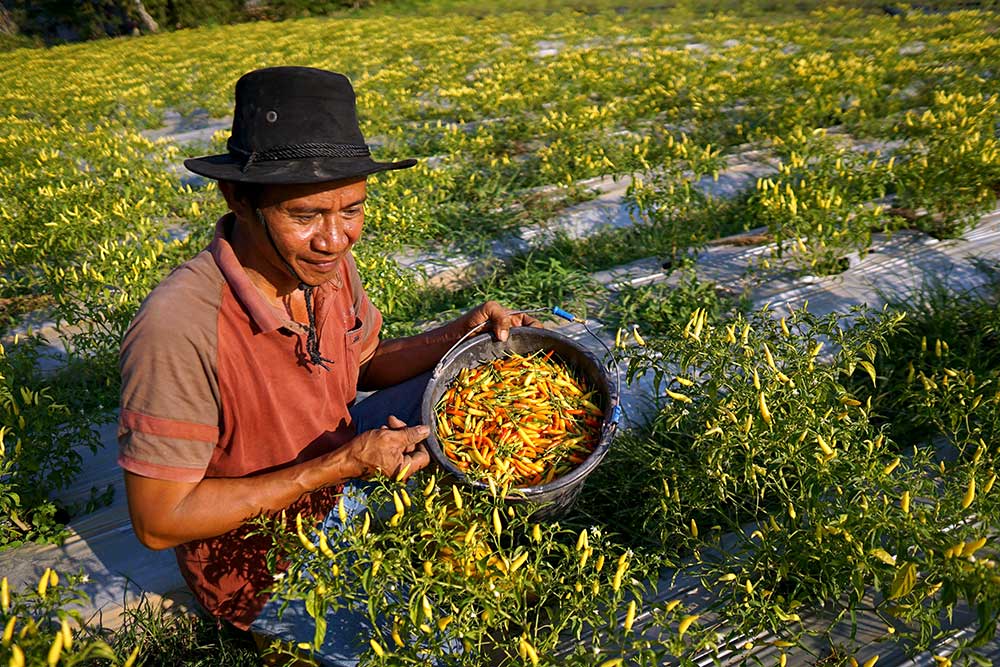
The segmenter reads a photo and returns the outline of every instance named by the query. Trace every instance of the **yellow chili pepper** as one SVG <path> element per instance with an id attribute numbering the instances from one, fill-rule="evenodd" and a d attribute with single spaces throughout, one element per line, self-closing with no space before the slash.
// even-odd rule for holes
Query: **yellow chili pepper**
<path id="1" fill-rule="evenodd" d="M 7 646 L 9 643 L 13 635 L 17 620 L 17 616 L 12 616 L 6 623 L 2 636 L 0 636 L 0 644 Z"/>
<path id="2" fill-rule="evenodd" d="M 47 656 L 47 663 L 48 667 L 55 667 L 59 661 L 63 648 L 63 635 L 58 632 L 50 647 Z"/>
<path id="3" fill-rule="evenodd" d="M 460 492 L 457 486 L 452 485 L 452 490 L 454 501 L 456 508 L 460 510 L 463 508 L 463 500 Z"/>
<path id="4" fill-rule="evenodd" d="M 901 497 L 900 504 L 901 509 L 904 514 L 908 514 L 910 507 L 910 494 L 909 490 L 904 490 Z"/>
<path id="5" fill-rule="evenodd" d="M 522 638 L 522 641 L 524 645 L 524 650 L 527 657 L 531 662 L 534 667 L 536 667 L 539 663 L 539 658 L 537 653 L 535 649 L 526 639 Z"/>
<path id="6" fill-rule="evenodd" d="M 637 344 L 641 346 L 645 346 L 646 342 L 640 334 L 637 326 L 633 325 L 632 333 L 635 340 Z"/>
<path id="7" fill-rule="evenodd" d="M 622 553 L 618 560 L 618 565 L 612 581 L 612 587 L 614 592 L 618 592 L 621 585 L 622 579 L 626 569 L 626 563 L 627 555 Z"/>
<path id="8" fill-rule="evenodd" d="M 25 657 L 21 648 L 16 644 L 12 646 L 12 651 L 9 663 L 9 667 L 25 667 Z"/>
<path id="9" fill-rule="evenodd" d="M 759 409 L 762 417 L 765 423 L 770 425 L 772 421 L 772 416 L 769 410 L 765 400 L 764 394 L 762 392 L 758 394 L 759 404 Z"/>
<path id="10" fill-rule="evenodd" d="M 987 543 L 987 537 L 984 537 L 965 543 L 962 549 L 961 556 L 966 557 L 974 555 L 976 551 L 982 548 Z"/>
<path id="11" fill-rule="evenodd" d="M 72 646 L 73 639 L 71 629 L 67 620 L 64 617 L 61 621 L 61 625 L 60 629 L 63 639 L 63 645 L 65 649 L 70 650 Z"/>
<path id="12" fill-rule="evenodd" d="M 882 471 L 882 476 L 887 476 L 891 474 L 896 468 L 900 463 L 900 459 L 901 458 L 897 457 L 884 467 Z"/>
<path id="13" fill-rule="evenodd" d="M 989 493 L 997 479 L 997 473 L 993 473 L 982 489 L 982 494 L 985 495 Z"/>
<path id="14" fill-rule="evenodd" d="M 528 552 L 524 552 L 513 560 L 508 571 L 512 573 L 519 569 L 527 560 L 529 556 Z"/>
<path id="15" fill-rule="evenodd" d="M 688 615 L 682 618 L 679 624 L 678 629 L 678 633 L 679 637 L 683 637 L 683 636 L 692 624 L 698 619 L 700 615 L 696 614 Z"/>
<path id="16" fill-rule="evenodd" d="M 968 508 L 973 502 L 975 498 L 976 489 L 975 486 L 975 477 L 971 475 L 966 492 L 962 499 L 961 508 L 964 509 Z"/>
<path id="17" fill-rule="evenodd" d="M 394 622 L 393 627 L 391 632 L 391 636 L 393 640 L 397 647 L 401 647 L 405 645 L 399 633 L 399 627 L 398 622 Z"/>
<path id="18" fill-rule="evenodd" d="M 384 657 L 385 652 L 382 646 L 372 637 L 369 641 L 371 647 L 375 654 L 379 657 Z"/>
<path id="19" fill-rule="evenodd" d="M 771 352 L 769 348 L 765 342 L 763 348 L 765 356 L 765 360 L 769 367 L 774 371 L 778 370 Z"/>
<path id="20" fill-rule="evenodd" d="M 50 568 L 46 568 L 39 580 L 37 588 L 37 591 L 40 597 L 44 598 L 46 594 L 49 583 L 49 575 L 51 571 Z"/>
<path id="21" fill-rule="evenodd" d="M 576 550 L 581 551 L 588 546 L 588 537 L 586 529 L 582 529 L 579 534 L 576 544 Z"/>
<path id="22" fill-rule="evenodd" d="M 306 550 L 312 553 L 317 552 L 317 546 L 309 539 L 307 537 L 304 532 L 301 512 L 296 515 L 296 529 L 297 535 L 301 543 Z"/>
<path id="23" fill-rule="evenodd" d="M 342 525 L 346 525 L 347 521 L 347 515 L 344 497 L 342 494 L 338 500 L 337 509 L 338 513 L 338 517 Z"/>
<path id="24" fill-rule="evenodd" d="M 319 551 L 327 558 L 332 560 L 336 557 L 329 545 L 327 537 L 324 531 L 320 530 L 318 532 L 318 543 Z"/>
<path id="25" fill-rule="evenodd" d="M 8 579 L 5 575 L 0 581 L 0 610 L 7 612 L 10 608 L 10 596 Z"/>
<path id="26" fill-rule="evenodd" d="M 665 391 L 668 397 L 674 400 L 684 403 L 691 403 L 692 399 L 686 395 L 667 389 Z"/>
<path id="27" fill-rule="evenodd" d="M 492 514 L 493 527 L 498 539 L 502 534 L 502 524 L 498 508 L 494 507 Z"/>
<path id="28" fill-rule="evenodd" d="M 636 609 L 636 600 L 631 600 L 628 605 L 623 627 L 626 633 L 631 631 L 635 619 Z"/>

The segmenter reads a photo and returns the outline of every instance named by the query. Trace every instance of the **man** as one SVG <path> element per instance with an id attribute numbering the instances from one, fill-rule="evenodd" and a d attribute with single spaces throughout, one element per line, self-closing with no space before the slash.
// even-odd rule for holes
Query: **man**
<path id="1" fill-rule="evenodd" d="M 476 326 L 488 324 L 501 340 L 511 327 L 538 323 L 490 301 L 447 325 L 421 335 L 395 340 L 380 340 L 381 315 L 365 295 L 351 251 L 362 232 L 367 174 L 413 166 L 415 160 L 382 163 L 372 160 L 357 123 L 354 90 L 341 74 L 303 67 L 278 67 L 249 72 L 236 83 L 233 127 L 226 154 L 186 160 L 188 169 L 217 181 L 230 211 L 218 221 L 214 240 L 206 250 L 171 273 L 145 300 L 123 341 L 121 351 L 122 392 L 119 443 L 130 512 L 136 535 L 150 549 L 175 548 L 180 570 L 200 603 L 210 612 L 246 630 L 264 607 L 270 577 L 264 561 L 269 544 L 242 526 L 249 517 L 286 510 L 319 519 L 328 512 L 344 482 L 403 471 L 412 474 L 430 462 L 422 443 L 429 429 L 417 423 L 422 379 L 453 343 Z M 392 416 L 358 429 L 358 411 L 368 405 L 391 407 Z M 356 389 L 375 390 L 397 386 L 398 391 L 354 405 Z"/>

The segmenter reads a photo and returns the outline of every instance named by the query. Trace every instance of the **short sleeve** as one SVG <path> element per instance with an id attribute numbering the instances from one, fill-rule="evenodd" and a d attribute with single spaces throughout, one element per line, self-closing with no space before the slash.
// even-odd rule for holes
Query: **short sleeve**
<path id="1" fill-rule="evenodd" d="M 198 482 L 203 478 L 219 438 L 220 406 L 216 367 L 218 302 L 213 297 L 213 284 L 203 285 L 189 276 L 175 272 L 151 293 L 138 312 L 122 342 L 119 360 L 122 384 L 118 434 L 119 450 L 118 463 L 124 469 L 143 476 L 179 482 Z"/>
<path id="2" fill-rule="evenodd" d="M 382 323 L 382 315 L 370 300 L 364 288 L 353 254 L 346 255 L 346 273 L 345 280 L 351 291 L 354 311 L 360 322 L 360 335 L 361 333 L 359 363 L 363 364 L 370 360 L 375 353 L 379 343 L 379 335 Z"/>

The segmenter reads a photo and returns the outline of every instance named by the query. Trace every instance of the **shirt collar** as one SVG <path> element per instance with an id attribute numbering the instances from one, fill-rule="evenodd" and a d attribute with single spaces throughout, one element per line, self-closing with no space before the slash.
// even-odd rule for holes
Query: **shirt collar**
<path id="1" fill-rule="evenodd" d="M 213 240 L 209 247 L 211 254 L 235 297 L 241 304 L 247 313 L 256 329 L 261 333 L 269 333 L 283 327 L 296 332 L 302 332 L 305 328 L 300 324 L 286 317 L 282 317 L 255 285 L 237 257 L 227 237 L 235 221 L 234 213 L 229 212 L 218 219 Z M 325 297 L 343 287 L 343 278 L 339 270 L 332 279 L 316 287 L 313 293 L 317 323 L 322 323 L 328 309 L 324 307 L 330 300 Z"/>

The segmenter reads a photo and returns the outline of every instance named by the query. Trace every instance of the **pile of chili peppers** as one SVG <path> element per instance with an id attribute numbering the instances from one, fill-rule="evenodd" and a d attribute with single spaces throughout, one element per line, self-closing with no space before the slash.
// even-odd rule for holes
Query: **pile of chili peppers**
<path id="1" fill-rule="evenodd" d="M 551 351 L 525 356 L 515 354 L 471 368 L 462 369 L 436 406 L 437 437 L 447 457 L 462 471 L 477 479 L 491 479 L 499 485 L 507 483 L 514 487 L 533 486 L 550 482 L 581 464 L 594 449 L 600 437 L 603 411 L 596 403 L 595 392 L 573 376 L 566 367 L 556 360 Z"/>

